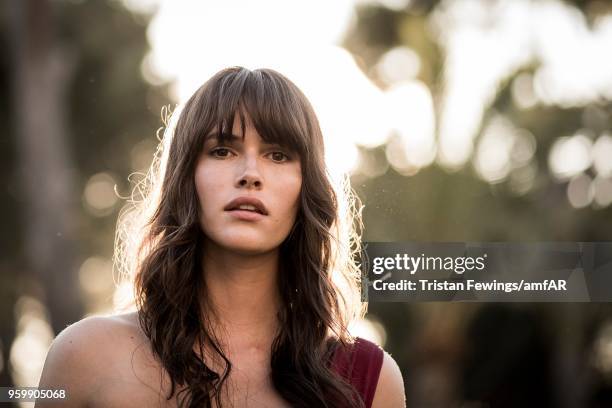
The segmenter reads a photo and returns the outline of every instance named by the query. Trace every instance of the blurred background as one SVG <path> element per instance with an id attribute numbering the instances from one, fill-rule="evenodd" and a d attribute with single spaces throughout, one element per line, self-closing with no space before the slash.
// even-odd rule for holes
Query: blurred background
<path id="1" fill-rule="evenodd" d="M 325 133 L 328 163 L 334 174 L 350 172 L 354 188 L 364 203 L 365 241 L 612 241 L 612 2 L 600 0 L 444 0 L 178 1 L 160 0 L 8 0 L 0 7 L 0 130 L 1 229 L 0 234 L 0 386 L 36 386 L 51 339 L 67 325 L 89 314 L 110 313 L 130 289 L 114 285 L 112 259 L 116 219 L 135 182 L 144 176 L 155 152 L 162 107 L 182 102 L 215 71 L 230 65 L 276 68 L 298 84 L 312 101 Z M 370 303 L 368 317 L 355 330 L 385 346 L 399 364 L 405 379 L 408 407 L 612 407 L 612 305 L 603 303 L 484 304 L 480 303 Z"/>

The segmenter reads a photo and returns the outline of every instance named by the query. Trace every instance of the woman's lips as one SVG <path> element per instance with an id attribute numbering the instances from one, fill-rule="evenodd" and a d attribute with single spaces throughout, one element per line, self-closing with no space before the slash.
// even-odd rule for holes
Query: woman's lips
<path id="1" fill-rule="evenodd" d="M 237 210 L 232 210 L 226 211 L 229 213 L 234 217 L 240 220 L 251 221 L 256 221 L 261 219 L 265 217 L 266 216 L 255 211 L 248 210 L 244 210 L 236 209 Z"/>

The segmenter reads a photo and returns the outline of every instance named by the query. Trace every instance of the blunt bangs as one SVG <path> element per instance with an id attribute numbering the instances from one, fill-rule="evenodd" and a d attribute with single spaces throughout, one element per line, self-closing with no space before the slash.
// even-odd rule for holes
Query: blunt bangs
<path id="1" fill-rule="evenodd" d="M 200 147 L 203 142 L 203 138 L 212 132 L 219 142 L 226 142 L 231 136 L 235 118 L 238 114 L 242 133 L 236 136 L 244 138 L 247 114 L 262 140 L 269 144 L 276 144 L 304 158 L 312 141 L 313 126 L 308 117 L 308 113 L 312 112 L 312 108 L 301 91 L 279 73 L 268 69 L 251 70 L 236 67 L 223 70 L 204 85 L 207 89 L 203 102 L 206 110 L 210 109 L 201 132 Z"/>

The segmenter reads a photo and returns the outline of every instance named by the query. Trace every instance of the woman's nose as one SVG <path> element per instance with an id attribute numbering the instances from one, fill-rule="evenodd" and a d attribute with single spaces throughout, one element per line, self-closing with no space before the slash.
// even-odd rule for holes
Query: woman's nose
<path id="1" fill-rule="evenodd" d="M 257 178 L 253 177 L 249 175 L 244 175 L 239 181 L 239 186 L 241 187 L 245 187 L 249 188 L 251 187 L 260 188 L 261 186 L 261 181 Z"/>
<path id="2" fill-rule="evenodd" d="M 253 157 L 245 157 L 243 163 L 242 168 L 239 173 L 239 176 L 237 180 L 237 187 L 243 187 L 251 188 L 249 187 L 261 188 L 262 184 L 262 178 L 258 168 L 257 158 Z"/>

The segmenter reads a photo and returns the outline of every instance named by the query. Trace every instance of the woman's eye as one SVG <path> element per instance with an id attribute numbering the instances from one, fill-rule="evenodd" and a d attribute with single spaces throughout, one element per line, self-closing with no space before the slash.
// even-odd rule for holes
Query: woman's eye
<path id="1" fill-rule="evenodd" d="M 278 152 L 273 152 L 272 151 L 271 156 L 274 161 L 280 162 L 283 162 L 289 160 L 289 158 L 285 153 L 276 151 Z"/>
<path id="2" fill-rule="evenodd" d="M 210 155 L 214 157 L 228 157 L 230 152 L 229 149 L 225 148 L 216 148 L 212 150 L 211 149 Z"/>

